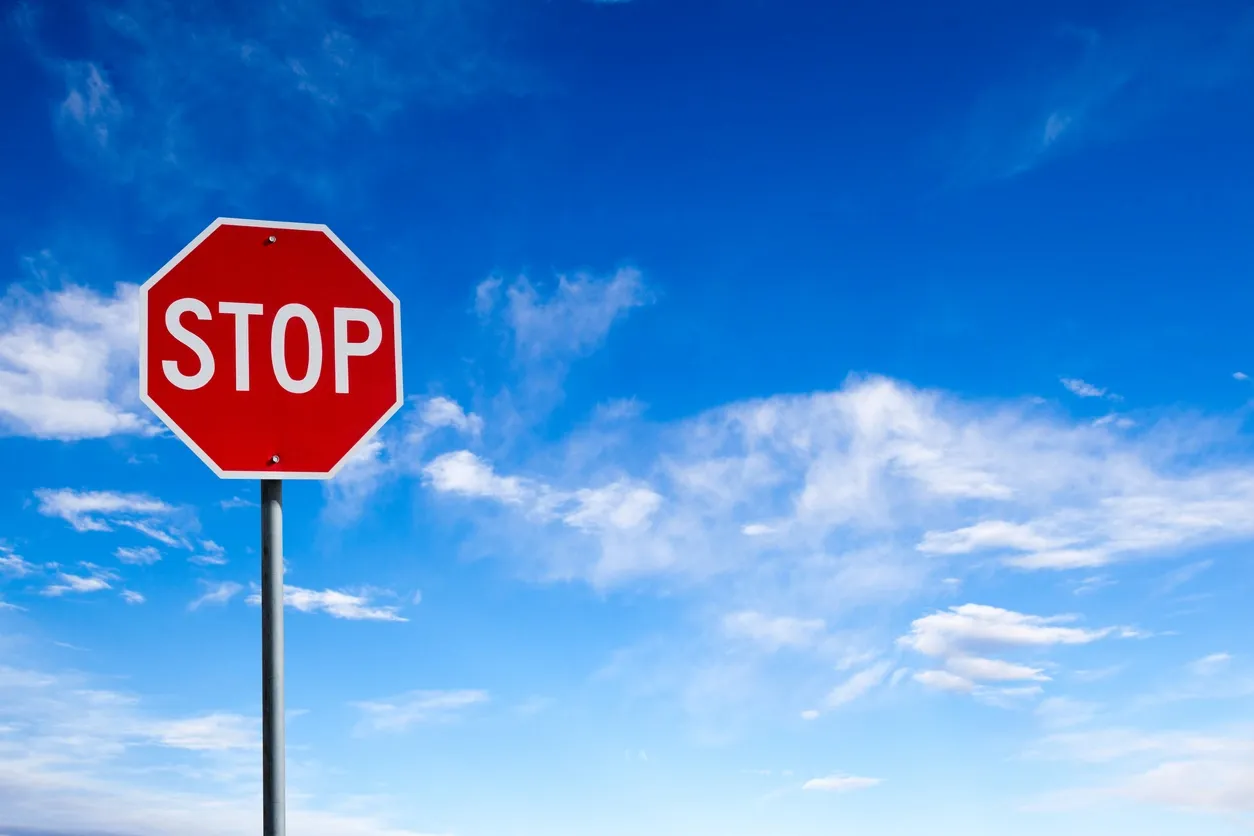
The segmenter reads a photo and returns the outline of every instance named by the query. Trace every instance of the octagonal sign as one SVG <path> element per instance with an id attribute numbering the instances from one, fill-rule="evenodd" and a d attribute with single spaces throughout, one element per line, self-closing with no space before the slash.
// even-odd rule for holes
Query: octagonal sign
<path id="1" fill-rule="evenodd" d="M 223 478 L 322 479 L 333 477 L 355 450 L 365 444 L 400 407 L 403 400 L 399 303 L 396 297 L 326 226 L 219 218 L 145 283 L 141 289 L 140 382 L 143 402 L 213 470 Z"/>

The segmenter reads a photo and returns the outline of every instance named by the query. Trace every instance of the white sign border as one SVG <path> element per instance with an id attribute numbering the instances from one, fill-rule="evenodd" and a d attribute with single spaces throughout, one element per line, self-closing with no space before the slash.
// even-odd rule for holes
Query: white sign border
<path id="1" fill-rule="evenodd" d="M 326 225 L 219 217 L 198 235 L 141 286 L 139 296 L 140 345 L 139 350 L 140 399 L 163 423 L 177 437 L 221 479 L 296 480 L 328 480 L 334 478 L 351 458 L 365 447 L 404 403 L 400 301 L 392 292 Z M 394 337 L 396 380 L 396 400 L 384 414 L 328 472 L 296 472 L 279 470 L 259 471 L 240 471 L 224 470 L 215 463 L 165 411 L 158 406 L 148 393 L 148 291 L 214 232 L 222 226 L 238 226 L 280 230 L 318 231 L 327 236 L 351 261 L 392 303 L 394 318 Z"/>

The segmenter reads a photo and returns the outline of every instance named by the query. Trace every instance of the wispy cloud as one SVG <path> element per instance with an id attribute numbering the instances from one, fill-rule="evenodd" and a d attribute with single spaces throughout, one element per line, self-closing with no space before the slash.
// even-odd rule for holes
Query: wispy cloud
<path id="1" fill-rule="evenodd" d="M 479 285 L 476 291 L 476 309 L 483 317 L 491 314 L 500 306 L 499 295 L 504 294 L 502 317 L 511 334 L 517 359 L 524 364 L 549 359 L 567 359 L 584 355 L 599 345 L 617 319 L 631 310 L 646 303 L 649 298 L 639 271 L 625 268 L 608 277 L 600 278 L 582 274 L 573 277 L 559 276 L 556 287 L 548 298 L 544 298 L 528 278 L 520 277 L 506 285 L 499 279 L 489 279 Z"/>
<path id="2" fill-rule="evenodd" d="M 258 507 L 258 503 L 254 501 L 242 498 L 237 496 L 234 496 L 228 499 L 219 501 L 219 506 L 224 510 L 230 510 L 246 508 L 254 508 Z"/>
<path id="3" fill-rule="evenodd" d="M 349 523 L 360 516 L 384 479 L 391 474 L 391 467 L 386 458 L 384 441 L 376 437 L 354 452 L 334 480 L 327 482 L 324 487 L 325 513 L 330 520 L 339 524 Z"/>
<path id="4" fill-rule="evenodd" d="M 354 592 L 335 590 L 314 590 L 285 585 L 284 592 L 286 606 L 307 613 L 324 613 L 338 619 L 351 620 L 405 622 L 409 620 L 399 614 L 400 606 L 377 604 L 372 601 L 373 596 L 367 591 Z M 260 592 L 255 592 L 246 599 L 249 605 L 260 606 Z"/>
<path id="5" fill-rule="evenodd" d="M 111 690 L 79 675 L 0 666 L 0 689 L 4 694 L 0 731 L 0 797 L 4 798 L 5 829 L 17 833 L 98 833 L 103 825 L 119 833 L 176 833 L 195 836 L 248 832 L 256 823 L 256 759 L 260 744 L 260 725 L 255 715 L 209 709 L 173 713 L 160 711 L 140 694 Z M 414 831 L 389 825 L 374 806 L 368 813 L 344 811 L 349 800 L 332 790 L 315 802 L 300 792 L 288 795 L 288 820 L 292 829 L 311 836 L 422 836 Z M 168 775 L 187 777 L 187 788 L 170 788 Z"/>
<path id="6" fill-rule="evenodd" d="M 514 396 L 524 409 L 543 412 L 561 400 L 561 385 L 572 362 L 601 346 L 613 325 L 634 309 L 649 303 L 652 297 L 640 272 L 632 268 L 623 268 L 608 276 L 601 277 L 585 274 L 558 277 L 556 287 L 546 296 L 525 275 L 507 283 L 499 278 L 488 278 L 477 287 L 475 297 L 476 310 L 484 321 L 499 323 L 509 335 L 512 359 L 522 376 Z"/>
<path id="7" fill-rule="evenodd" d="M 146 546 L 144 547 L 120 547 L 114 551 L 117 559 L 123 563 L 135 565 L 148 565 L 158 562 L 162 559 L 161 552 L 154 547 Z"/>
<path id="8" fill-rule="evenodd" d="M 1094 719 L 1099 714 L 1099 706 L 1093 703 L 1062 696 L 1043 699 L 1035 709 L 1035 715 L 1047 729 L 1062 729 L 1083 725 Z"/>
<path id="9" fill-rule="evenodd" d="M 1069 809 L 1130 801 L 1166 809 L 1213 813 L 1254 813 L 1254 739 L 1242 728 L 1205 731 L 1148 731 L 1127 727 L 1085 728 L 1046 736 L 1028 753 L 1033 757 L 1083 763 L 1090 766 L 1106 765 L 1107 775 L 1095 785 L 1051 793 L 1041 798 L 1028 809 Z"/>
<path id="10" fill-rule="evenodd" d="M 357 177 L 330 163 L 339 142 L 395 124 L 393 116 L 415 106 L 442 110 L 482 96 L 524 94 L 535 86 L 535 72 L 515 58 L 512 34 L 494 4 L 477 0 L 423 4 L 353 4 L 350 8 L 324 0 L 260 3 L 249 10 L 254 26 L 243 32 L 226 9 L 159 1 L 109 0 L 89 12 L 98 24 L 88 27 L 73 59 L 52 46 L 52 34 L 37 12 L 21 16 L 27 46 L 51 77 L 65 86 L 58 95 L 56 124 L 65 153 L 95 174 L 132 184 L 159 209 L 189 208 L 208 198 L 243 200 L 268 183 L 288 182 L 321 199 L 340 192 L 349 201 L 369 161 L 355 163 Z M 291 124 L 309 125 L 311 130 L 292 132 Z"/>
<path id="11" fill-rule="evenodd" d="M 63 519 L 79 532 L 108 532 L 119 526 L 132 529 L 172 547 L 191 548 L 191 544 L 183 531 L 183 527 L 194 527 L 195 521 L 187 509 L 182 509 L 145 494 L 104 491 L 81 491 L 65 489 L 37 489 L 34 494 L 39 501 L 38 511 L 45 516 Z M 121 549 L 118 556 L 136 557 L 141 551 Z"/>
<path id="12" fill-rule="evenodd" d="M 825 777 L 810 779 L 803 786 L 803 790 L 842 793 L 871 788 L 883 783 L 880 779 L 846 775 L 833 775 Z"/>
<path id="13" fill-rule="evenodd" d="M 813 644 L 825 631 L 825 622 L 821 619 L 801 619 L 783 616 L 770 617 L 754 611 L 742 611 L 726 615 L 722 622 L 724 632 L 730 637 L 748 640 L 770 651 L 791 647 L 805 647 Z"/>
<path id="14" fill-rule="evenodd" d="M 1189 665 L 1190 669 L 1195 675 L 1206 676 L 1212 675 L 1225 667 L 1231 662 L 1232 658 L 1231 654 L 1224 652 L 1218 652 L 1206 656 L 1196 660 Z"/>
<path id="15" fill-rule="evenodd" d="M 241 585 L 232 581 L 214 582 L 201 581 L 201 585 L 206 589 L 204 593 L 189 603 L 188 609 L 193 611 L 205 605 L 223 605 L 227 603 L 244 589 Z"/>
<path id="16" fill-rule="evenodd" d="M 956 169 L 961 180 L 997 179 L 1025 173 L 1054 158 L 1090 145 L 1113 141 L 1166 116 L 1190 98 L 1223 87 L 1242 77 L 1252 66 L 1250 46 L 1254 41 L 1254 20 L 1247 11 L 1172 7 L 1168 14 L 1156 15 L 1149 9 L 1138 9 L 1136 19 L 1120 21 L 1101 29 L 1056 29 L 1050 41 L 1036 50 L 1027 45 L 1014 53 L 1028 58 L 1020 68 L 1007 68 L 996 75 L 1002 80 L 980 96 L 967 120 L 957 152 Z"/>
<path id="17" fill-rule="evenodd" d="M 419 407 L 420 426 L 428 430 L 436 430 L 442 428 L 452 428 L 465 435 L 478 436 L 483 430 L 483 418 L 473 413 L 467 413 L 460 404 L 449 398 L 441 396 L 435 396 L 420 402 Z"/>
<path id="18" fill-rule="evenodd" d="M 1061 382 L 1067 390 L 1079 397 L 1086 398 L 1099 398 L 1108 397 L 1108 390 L 1087 382 L 1081 379 L 1075 378 L 1062 378 Z"/>
<path id="19" fill-rule="evenodd" d="M 62 571 L 56 572 L 57 582 L 49 585 L 43 589 L 41 594 L 50 597 L 59 597 L 68 593 L 81 594 L 102 591 L 111 588 L 111 581 L 116 581 L 120 577 L 114 572 L 85 562 L 83 566 L 87 571 L 86 575 L 75 574 Z"/>
<path id="20" fill-rule="evenodd" d="M 357 702 L 352 704 L 362 712 L 362 726 L 370 731 L 381 732 L 400 732 L 422 724 L 445 722 L 455 719 L 471 708 L 487 703 L 489 699 L 488 692 L 479 690 L 430 691 L 425 690 L 412 692 L 386 700 Z"/>
<path id="21" fill-rule="evenodd" d="M 188 561 L 194 564 L 204 566 L 219 566 L 228 564 L 224 548 L 212 540 L 202 540 L 199 545 L 202 553 L 189 556 Z"/>
<path id="22" fill-rule="evenodd" d="M 829 710 L 836 709 L 851 703 L 859 699 L 883 682 L 893 667 L 891 662 L 881 661 L 852 675 L 844 682 L 832 689 L 827 695 L 823 705 Z"/>
<path id="23" fill-rule="evenodd" d="M 0 576 L 15 577 L 22 577 L 31 574 L 35 571 L 35 566 L 26 560 L 11 547 L 0 542 Z"/>

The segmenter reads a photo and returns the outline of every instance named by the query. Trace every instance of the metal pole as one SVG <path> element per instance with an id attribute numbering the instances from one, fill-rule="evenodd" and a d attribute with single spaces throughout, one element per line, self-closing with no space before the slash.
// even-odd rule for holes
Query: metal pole
<path id="1" fill-rule="evenodd" d="M 263 836 L 285 836 L 284 642 L 283 619 L 284 609 L 282 511 L 282 480 L 261 480 L 261 525 L 262 565 L 261 592 L 263 693 L 262 702 Z"/>

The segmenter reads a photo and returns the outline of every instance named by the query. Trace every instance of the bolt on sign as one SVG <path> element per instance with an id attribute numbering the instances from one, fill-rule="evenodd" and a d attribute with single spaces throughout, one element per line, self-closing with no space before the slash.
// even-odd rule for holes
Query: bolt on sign
<path id="1" fill-rule="evenodd" d="M 141 287 L 140 390 L 144 403 L 220 477 L 260 479 L 261 526 L 262 738 L 263 836 L 285 835 L 285 793 L 282 479 L 326 479 L 335 476 L 356 449 L 367 442 L 403 404 L 399 302 L 395 296 L 326 226 L 219 218 Z"/>
<path id="2" fill-rule="evenodd" d="M 145 283 L 141 291 L 140 393 L 147 406 L 221 478 L 322 479 L 333 477 L 356 447 L 366 442 L 403 403 L 399 302 L 393 293 L 324 225 L 218 219 Z"/>

